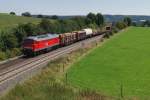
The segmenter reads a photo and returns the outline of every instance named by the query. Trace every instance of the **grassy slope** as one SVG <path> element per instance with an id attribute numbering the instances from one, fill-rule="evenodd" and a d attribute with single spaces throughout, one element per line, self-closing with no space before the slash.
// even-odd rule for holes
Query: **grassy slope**
<path id="1" fill-rule="evenodd" d="M 122 82 L 123 86 L 123 92 L 125 96 L 135 96 L 145 98 L 149 96 L 150 92 L 149 87 L 150 89 L 150 60 L 149 62 L 150 56 L 150 28 L 138 28 L 132 27 L 114 37 L 110 40 L 106 42 L 103 46 L 96 49 L 80 61 L 74 64 L 72 68 L 68 71 L 69 80 L 73 85 L 85 88 L 95 89 L 105 94 L 113 95 L 114 96 L 118 96 L 120 93 L 120 85 Z"/>
<path id="2" fill-rule="evenodd" d="M 37 23 L 41 20 L 37 18 L 25 17 L 19 16 L 15 16 L 7 14 L 0 13 L 0 29 L 11 27 L 13 27 L 18 24 L 21 23 L 25 23 L 30 22 Z"/>

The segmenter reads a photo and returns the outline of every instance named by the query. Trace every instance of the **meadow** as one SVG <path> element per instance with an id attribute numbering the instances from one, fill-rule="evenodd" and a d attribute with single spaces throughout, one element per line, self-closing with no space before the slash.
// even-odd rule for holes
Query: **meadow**
<path id="1" fill-rule="evenodd" d="M 5 14 L 1 13 L 0 14 L 0 29 L 9 28 L 15 27 L 17 25 L 21 23 L 28 23 L 29 22 L 36 23 L 40 22 L 40 19 L 36 18 L 28 17 L 18 16 L 6 14 L 4 13 Z"/>
<path id="2" fill-rule="evenodd" d="M 115 36 L 110 39 L 110 40 L 106 41 L 100 46 L 84 57 L 79 61 L 73 64 L 71 68 L 68 72 L 68 79 L 71 85 L 85 89 L 89 88 L 87 89 L 95 90 L 103 94 L 111 96 L 115 96 L 117 97 L 121 95 L 125 97 L 134 97 L 148 99 L 150 96 L 150 43 L 150 28 L 132 27 L 130 27 L 119 33 Z"/>

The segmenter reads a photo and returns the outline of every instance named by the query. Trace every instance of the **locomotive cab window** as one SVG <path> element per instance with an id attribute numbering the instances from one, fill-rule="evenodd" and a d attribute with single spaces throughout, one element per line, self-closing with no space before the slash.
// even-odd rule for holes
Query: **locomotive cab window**
<path id="1" fill-rule="evenodd" d="M 25 39 L 23 43 L 24 44 L 33 44 L 34 42 L 34 40 L 29 39 Z"/>

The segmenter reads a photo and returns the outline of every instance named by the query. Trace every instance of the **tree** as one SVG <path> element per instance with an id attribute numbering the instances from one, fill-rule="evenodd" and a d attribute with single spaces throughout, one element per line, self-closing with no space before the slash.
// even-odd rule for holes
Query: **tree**
<path id="1" fill-rule="evenodd" d="M 137 22 L 132 22 L 133 27 L 134 26 L 137 26 Z"/>
<path id="2" fill-rule="evenodd" d="M 46 32 L 51 32 L 51 28 L 53 26 L 49 24 L 51 24 L 49 19 L 43 18 L 40 23 L 39 26 Z"/>
<path id="3" fill-rule="evenodd" d="M 123 20 L 127 26 L 131 26 L 132 22 L 131 18 L 127 17 L 126 16 Z"/>
<path id="4" fill-rule="evenodd" d="M 116 23 L 116 27 L 120 30 L 125 28 L 127 26 L 126 23 L 122 22 L 124 21 L 120 21 Z"/>
<path id="5" fill-rule="evenodd" d="M 16 13 L 14 12 L 10 12 L 10 15 L 16 15 Z"/>
<path id="6" fill-rule="evenodd" d="M 27 36 L 37 35 L 36 27 L 37 26 L 32 23 L 25 23 L 27 24 L 22 24 L 22 28 L 25 32 Z"/>
<path id="7" fill-rule="evenodd" d="M 99 13 L 96 15 L 97 19 L 96 23 L 99 27 L 100 26 L 104 24 L 104 18 L 102 14 L 100 13 Z"/>
<path id="8" fill-rule="evenodd" d="M 77 16 L 71 19 L 75 22 L 76 22 L 79 27 L 79 29 L 86 28 L 86 24 L 87 26 L 86 22 L 86 18 L 81 16 Z M 87 23 L 88 23 L 88 22 L 87 21 Z"/>
<path id="9" fill-rule="evenodd" d="M 10 32 L 6 31 L 2 31 L 1 35 L 4 49 L 6 50 L 11 49 L 17 47 L 18 44 L 17 41 L 16 37 L 14 36 L 15 35 Z"/>
<path id="10" fill-rule="evenodd" d="M 13 32 L 14 30 L 13 34 L 17 37 L 19 43 L 23 41 L 22 40 L 27 36 L 30 36 L 37 35 L 39 30 L 40 29 L 36 27 L 38 26 L 31 23 L 27 23 L 25 24 L 20 24 L 15 28 L 14 28 Z"/>
<path id="11" fill-rule="evenodd" d="M 0 50 L 1 52 L 4 48 L 3 40 L 2 35 L 2 33 L 0 33 Z"/>
<path id="12" fill-rule="evenodd" d="M 87 15 L 87 19 L 90 20 L 91 23 L 96 23 L 96 21 L 97 19 L 95 14 L 94 13 L 90 13 Z"/>
<path id="13" fill-rule="evenodd" d="M 54 20 L 58 19 L 58 16 L 57 15 L 53 15 L 52 17 L 51 15 L 51 19 L 56 19 Z"/>
<path id="14" fill-rule="evenodd" d="M 21 16 L 30 17 L 31 17 L 31 14 L 29 12 L 25 12 L 21 14 L 23 15 Z"/>
<path id="15" fill-rule="evenodd" d="M 43 15 L 39 14 L 41 15 L 37 15 L 37 18 L 43 18 Z"/>
<path id="16" fill-rule="evenodd" d="M 17 38 L 17 40 L 19 44 L 20 47 L 21 45 L 21 44 L 24 38 L 27 36 L 25 31 L 23 27 L 25 26 L 23 24 L 19 24 L 16 28 L 15 27 L 13 31 L 15 32 L 13 32 L 14 34 Z"/>
<path id="17" fill-rule="evenodd" d="M 145 21 L 145 23 L 144 21 L 142 26 L 147 27 L 149 27 L 150 25 L 150 21 L 148 20 Z"/>

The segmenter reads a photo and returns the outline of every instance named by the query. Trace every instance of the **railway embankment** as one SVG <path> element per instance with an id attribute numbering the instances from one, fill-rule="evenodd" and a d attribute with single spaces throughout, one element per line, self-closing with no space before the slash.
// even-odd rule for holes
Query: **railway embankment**
<path id="1" fill-rule="evenodd" d="M 47 66 L 43 68 L 42 71 L 35 76 L 26 81 L 25 81 L 21 84 L 17 84 L 14 88 L 5 94 L 1 99 L 2 100 L 14 100 L 18 99 L 21 100 L 27 98 L 32 100 L 37 99 L 42 99 L 47 100 L 51 98 L 52 99 L 59 100 L 63 99 L 67 100 L 76 99 L 98 99 L 105 100 L 107 99 L 112 100 L 112 98 L 100 94 L 95 91 L 87 90 L 83 90 L 70 86 L 67 79 L 67 75 L 66 72 L 69 67 L 78 60 L 79 60 L 90 52 L 96 47 L 101 45 L 102 44 L 98 42 L 101 41 L 102 41 L 101 38 L 100 40 L 96 40 L 97 42 L 93 41 L 89 43 L 91 44 L 85 44 L 87 43 L 82 44 L 82 48 L 79 48 L 64 55 L 54 60 L 49 62 L 48 65 L 44 65 Z"/>

